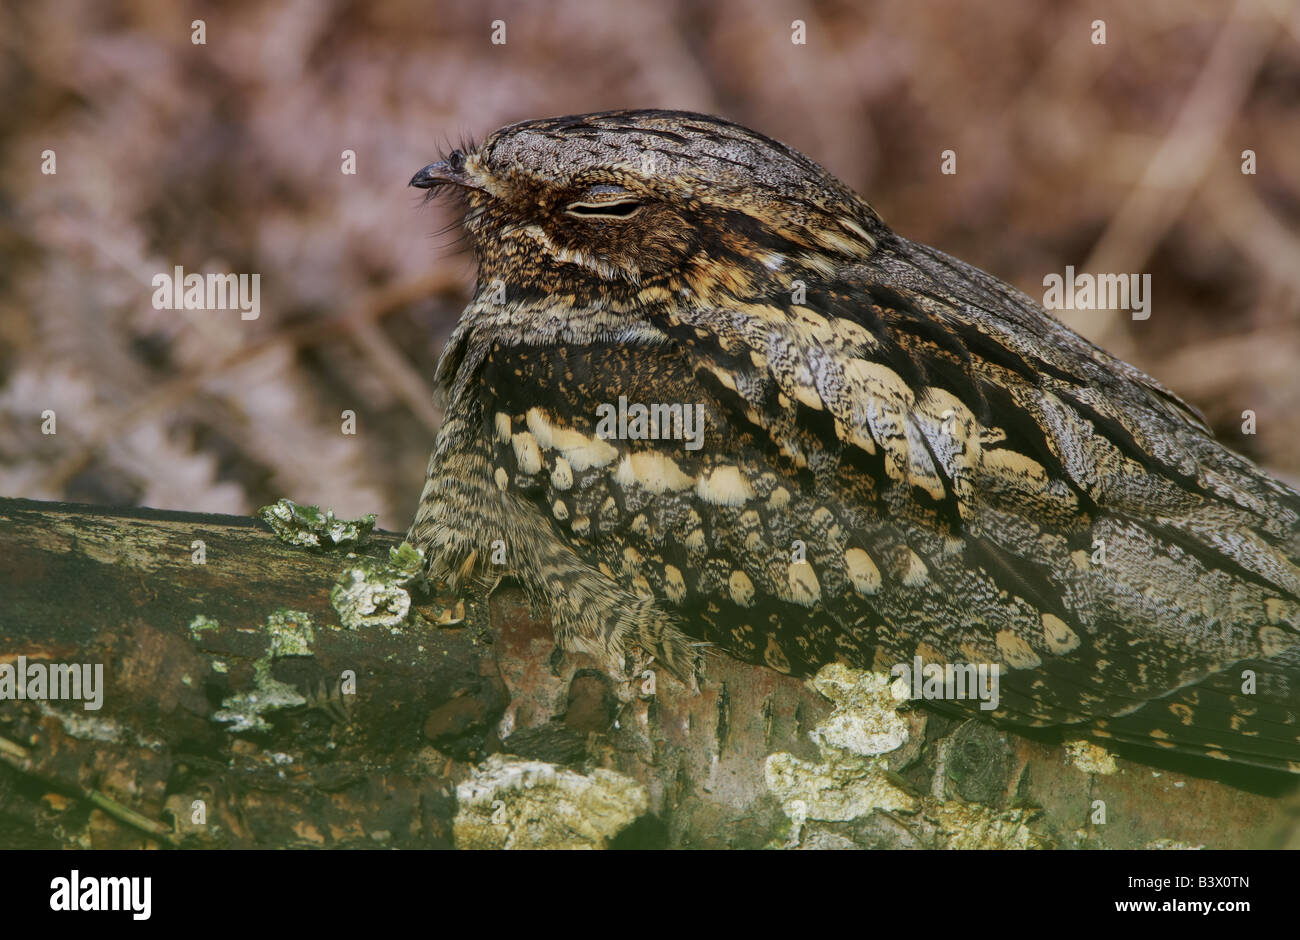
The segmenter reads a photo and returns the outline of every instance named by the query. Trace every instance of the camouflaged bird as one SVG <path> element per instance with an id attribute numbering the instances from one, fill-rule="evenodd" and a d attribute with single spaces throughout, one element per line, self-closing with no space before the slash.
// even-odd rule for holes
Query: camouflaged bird
<path id="1" fill-rule="evenodd" d="M 993 663 L 1002 669 L 999 709 L 978 714 L 1025 726 L 1075 725 L 1094 734 L 1248 764 L 1300 771 L 1300 495 L 1217 443 L 1197 412 L 1155 381 L 1071 332 L 1028 297 L 988 274 L 894 233 L 864 201 L 804 155 L 714 116 L 664 111 L 623 111 L 517 123 L 416 173 L 412 186 L 458 193 L 479 266 L 476 290 L 437 367 L 448 406 L 409 539 L 425 552 L 432 579 L 451 591 L 509 570 L 549 608 L 559 644 L 614 659 L 637 644 L 679 675 L 691 671 L 700 641 L 783 672 L 804 675 L 833 660 L 884 671 L 899 663 Z M 607 434 L 600 421 L 619 400 L 659 408 L 656 437 Z M 671 406 L 704 415 L 703 447 L 687 447 Z"/>

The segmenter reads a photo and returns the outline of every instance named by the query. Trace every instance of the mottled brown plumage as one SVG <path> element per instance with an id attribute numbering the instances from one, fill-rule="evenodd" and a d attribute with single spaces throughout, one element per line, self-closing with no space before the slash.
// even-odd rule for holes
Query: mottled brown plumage
<path id="1" fill-rule="evenodd" d="M 432 578 L 451 589 L 510 571 L 549 606 L 561 645 L 615 657 L 637 643 L 679 674 L 692 669 L 697 640 L 787 673 L 805 674 L 832 660 L 885 670 L 919 655 L 928 662 L 998 663 L 1003 669 L 997 719 L 1020 725 L 1075 725 L 1092 733 L 1266 767 L 1300 770 L 1300 496 L 1216 442 L 1195 411 L 1153 380 L 1069 331 L 1030 299 L 992 276 L 893 233 L 867 204 L 802 154 L 716 117 L 635 110 L 515 124 L 420 171 L 412 185 L 454 191 L 465 200 L 466 230 L 479 261 L 478 285 L 437 369 L 449 405 L 410 538 L 426 552 Z M 627 402 L 703 407 L 703 447 L 689 450 L 682 439 L 603 438 L 598 406 Z"/>

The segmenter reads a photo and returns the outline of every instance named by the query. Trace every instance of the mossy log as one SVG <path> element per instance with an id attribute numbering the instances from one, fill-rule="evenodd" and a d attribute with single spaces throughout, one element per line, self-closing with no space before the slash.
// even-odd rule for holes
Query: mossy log
<path id="1" fill-rule="evenodd" d="M 838 668 L 809 683 L 714 654 L 707 657 L 697 689 L 633 663 L 622 676 L 585 657 L 557 653 L 544 618 L 507 582 L 454 618 L 412 586 L 413 603 L 368 618 L 340 608 L 360 568 L 382 569 L 400 537 L 375 531 L 360 548 L 323 550 L 287 544 L 258 519 L 0 499 L 0 672 L 44 674 L 52 663 L 102 665 L 101 707 L 80 700 L 0 699 L 0 847 L 437 847 L 558 846 L 769 847 L 1138 847 L 1156 844 L 1223 848 L 1281 845 L 1295 840 L 1289 780 L 1210 779 L 1044 739 L 1030 740 L 986 725 L 889 705 L 872 675 Z M 877 755 L 860 743 L 885 727 L 897 729 L 902 745 Z"/>

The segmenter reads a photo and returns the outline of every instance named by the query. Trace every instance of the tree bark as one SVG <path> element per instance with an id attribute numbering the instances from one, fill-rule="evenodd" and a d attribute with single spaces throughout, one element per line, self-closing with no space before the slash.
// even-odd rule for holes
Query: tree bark
<path id="1" fill-rule="evenodd" d="M 545 621 L 510 584 L 469 603 L 465 620 L 446 627 L 444 610 L 416 592 L 413 612 L 390 623 L 361 621 L 336 607 L 330 590 L 361 562 L 380 566 L 401 537 L 376 531 L 356 554 L 289 546 L 258 519 L 0 499 L 0 666 L 102 665 L 102 708 L 74 700 L 0 699 L 0 847 L 349 847 L 643 846 L 688 847 L 876 846 L 1243 847 L 1295 844 L 1290 781 L 1274 777 L 1213 780 L 1124 760 L 1068 758 L 1062 746 L 918 710 L 882 708 L 863 692 L 870 675 L 846 672 L 808 683 L 719 655 L 709 655 L 697 690 L 635 664 L 623 676 L 586 657 L 557 653 Z M 842 745 L 835 730 L 902 721 L 907 742 L 879 758 Z"/>

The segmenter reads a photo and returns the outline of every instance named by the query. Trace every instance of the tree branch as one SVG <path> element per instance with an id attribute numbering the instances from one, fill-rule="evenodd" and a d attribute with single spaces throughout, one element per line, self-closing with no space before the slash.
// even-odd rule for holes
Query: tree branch
<path id="1" fill-rule="evenodd" d="M 469 604 L 464 622 L 437 628 L 446 612 L 418 594 L 408 615 L 385 586 L 368 593 L 358 570 L 383 571 L 399 537 L 375 532 L 356 555 L 286 545 L 259 521 L 236 517 L 0 499 L 0 671 L 52 674 L 57 663 L 102 666 L 102 708 L 77 700 L 0 699 L 0 843 L 10 847 L 271 846 L 632 845 L 717 847 L 1033 845 L 1131 847 L 1160 842 L 1225 848 L 1282 844 L 1289 827 L 1283 780 L 1218 782 L 1120 760 L 1117 773 L 1087 772 L 1058 745 L 906 708 L 899 713 L 870 694 L 870 674 L 845 670 L 809 683 L 712 654 L 695 691 L 643 664 L 618 677 L 587 657 L 556 654 L 546 623 L 531 616 L 523 594 L 509 585 Z M 904 746 L 877 758 L 846 747 L 835 730 L 903 722 Z M 368 618 L 357 614 L 357 596 L 380 603 Z"/>

